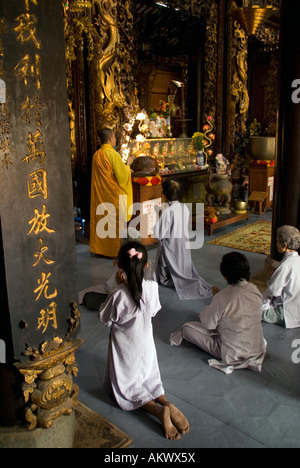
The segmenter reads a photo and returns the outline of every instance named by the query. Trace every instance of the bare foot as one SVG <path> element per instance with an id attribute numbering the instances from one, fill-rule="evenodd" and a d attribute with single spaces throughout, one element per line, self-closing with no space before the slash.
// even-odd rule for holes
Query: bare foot
<path id="1" fill-rule="evenodd" d="M 170 414 L 171 420 L 181 434 L 185 434 L 189 432 L 190 427 L 189 423 L 187 419 L 179 410 L 174 404 L 170 403 L 168 406 L 170 410 Z"/>
<path id="2" fill-rule="evenodd" d="M 162 406 L 161 409 L 159 417 L 164 429 L 166 438 L 172 440 L 179 440 L 181 436 L 175 426 L 172 424 L 171 417 L 170 412 L 171 414 L 170 408 L 167 406 Z"/>

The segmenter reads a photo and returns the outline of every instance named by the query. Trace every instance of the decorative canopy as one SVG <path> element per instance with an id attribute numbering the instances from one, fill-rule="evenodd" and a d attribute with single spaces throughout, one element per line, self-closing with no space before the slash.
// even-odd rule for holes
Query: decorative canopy
<path id="1" fill-rule="evenodd" d="M 269 17 L 279 12 L 278 8 L 271 5 L 267 5 L 263 6 L 257 4 L 255 5 L 249 5 L 245 7 L 233 9 L 232 14 L 234 19 L 238 21 L 248 36 L 255 35 Z"/>

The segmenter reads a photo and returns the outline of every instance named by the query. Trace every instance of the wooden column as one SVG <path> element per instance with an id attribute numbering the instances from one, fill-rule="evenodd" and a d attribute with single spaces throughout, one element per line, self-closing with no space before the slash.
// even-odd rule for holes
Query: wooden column
<path id="1" fill-rule="evenodd" d="M 300 30 L 299 26 L 300 8 L 300 0 L 282 0 L 281 15 L 280 73 L 280 104 L 279 109 L 277 163 L 275 179 L 272 245 L 271 253 L 272 259 L 277 260 L 281 259 L 277 252 L 276 245 L 276 232 L 278 227 L 285 224 L 292 225 L 300 228 L 300 116 Z"/>

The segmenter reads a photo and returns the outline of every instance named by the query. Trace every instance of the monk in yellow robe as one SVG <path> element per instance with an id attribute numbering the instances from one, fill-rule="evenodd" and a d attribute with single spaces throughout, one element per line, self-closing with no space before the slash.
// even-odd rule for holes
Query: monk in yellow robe
<path id="1" fill-rule="evenodd" d="M 109 257 L 116 257 L 119 251 L 120 245 L 119 233 L 126 227 L 126 223 L 131 219 L 130 207 L 132 206 L 133 199 L 130 163 L 131 165 L 133 158 L 129 157 L 126 165 L 123 161 L 119 153 L 113 148 L 116 144 L 116 138 L 114 133 L 111 129 L 105 128 L 100 133 L 100 138 L 103 146 L 94 154 L 92 165 L 91 188 L 90 221 L 90 251 L 94 253 Z"/>

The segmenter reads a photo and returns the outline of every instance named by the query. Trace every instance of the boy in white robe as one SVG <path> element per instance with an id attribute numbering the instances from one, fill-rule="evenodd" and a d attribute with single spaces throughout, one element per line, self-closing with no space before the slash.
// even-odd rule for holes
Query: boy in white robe
<path id="1" fill-rule="evenodd" d="M 180 300 L 189 300 L 213 297 L 213 287 L 204 280 L 198 273 L 193 264 L 189 244 L 189 235 L 188 231 L 189 211 L 186 205 L 178 201 L 180 190 L 180 186 L 178 182 L 173 180 L 166 180 L 163 184 L 163 193 L 170 202 L 168 207 L 163 211 L 160 218 L 154 227 L 154 237 L 159 241 L 154 269 L 153 279 L 164 286 L 175 288 L 177 294 Z"/>
<path id="2" fill-rule="evenodd" d="M 283 325 L 289 329 L 300 327 L 300 257 L 297 251 L 300 247 L 300 234 L 298 229 L 294 227 L 285 225 L 281 227 L 277 230 L 277 246 L 278 252 L 284 254 L 283 259 L 278 267 L 273 274 L 268 284 L 268 290 L 264 293 L 263 314 L 263 321 Z"/>
<path id="3" fill-rule="evenodd" d="M 249 263 L 244 255 L 237 252 L 233 252 L 224 256 L 220 268 L 222 274 L 228 282 L 228 287 L 215 295 L 210 305 L 200 313 L 200 322 L 186 322 L 181 329 L 170 336 L 170 341 L 172 345 L 180 346 L 183 338 L 199 347 L 216 358 L 208 361 L 210 366 L 220 370 L 227 374 L 231 373 L 236 369 L 248 368 L 257 371 L 261 371 L 266 349 L 266 343 L 264 339 L 261 323 L 262 311 L 262 295 L 254 284 L 249 283 L 250 273 Z"/>

